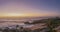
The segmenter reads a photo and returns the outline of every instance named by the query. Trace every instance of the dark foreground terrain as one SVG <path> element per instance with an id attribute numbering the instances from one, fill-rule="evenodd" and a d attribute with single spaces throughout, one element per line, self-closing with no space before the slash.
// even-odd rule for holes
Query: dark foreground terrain
<path id="1" fill-rule="evenodd" d="M 30 25 L 35 25 L 35 26 L 28 28 L 21 27 L 18 25 L 15 26 L 15 28 L 10 28 L 12 29 L 8 28 L 10 27 L 0 28 L 0 32 L 60 32 L 60 18 L 59 17 L 55 17 L 53 18 L 44 19 L 40 20 L 36 20 L 31 23 L 27 22 L 25 22 L 25 24 Z M 39 25 L 40 23 L 45 23 L 45 24 L 41 26 L 46 26 L 43 28 Z"/>

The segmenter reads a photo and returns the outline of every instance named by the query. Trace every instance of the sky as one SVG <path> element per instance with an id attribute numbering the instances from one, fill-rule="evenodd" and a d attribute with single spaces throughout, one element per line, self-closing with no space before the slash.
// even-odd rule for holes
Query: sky
<path id="1" fill-rule="evenodd" d="M 60 16 L 60 0 L 0 0 L 0 17 L 3 16 Z"/>

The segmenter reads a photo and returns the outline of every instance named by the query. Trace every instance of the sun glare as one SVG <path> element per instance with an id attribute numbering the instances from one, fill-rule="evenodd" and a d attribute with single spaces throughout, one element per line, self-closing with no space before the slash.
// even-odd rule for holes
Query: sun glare
<path id="1" fill-rule="evenodd" d="M 6 14 L 1 14 L 0 17 L 31 17 L 38 16 L 38 14 L 30 14 L 18 13 L 4 13 Z"/>
<path id="2" fill-rule="evenodd" d="M 5 14 L 5 16 L 25 16 L 23 14 L 13 13 L 8 13 L 10 14 Z"/>

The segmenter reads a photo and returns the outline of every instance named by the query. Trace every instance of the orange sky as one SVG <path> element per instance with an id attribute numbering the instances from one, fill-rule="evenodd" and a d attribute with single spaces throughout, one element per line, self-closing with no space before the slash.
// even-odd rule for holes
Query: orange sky
<path id="1" fill-rule="evenodd" d="M 40 17 L 47 16 L 54 15 L 52 14 L 48 14 L 50 15 L 46 14 L 34 14 L 36 13 L 32 14 L 34 13 L 27 14 L 15 13 L 7 13 L 3 14 L 0 14 L 0 17 L 38 17 L 42 16 Z"/>

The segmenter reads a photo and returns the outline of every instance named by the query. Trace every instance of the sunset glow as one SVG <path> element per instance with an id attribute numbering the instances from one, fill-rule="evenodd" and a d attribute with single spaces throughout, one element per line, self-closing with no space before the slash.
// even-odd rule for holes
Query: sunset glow
<path id="1" fill-rule="evenodd" d="M 27 1 L 29 0 L 20 0 L 14 1 L 10 0 L 12 1 L 6 0 L 8 1 L 3 1 L 1 0 L 0 3 L 1 1 L 0 6 L 0 17 L 8 17 L 6 16 L 10 17 L 15 16 L 15 17 L 20 16 L 25 17 L 29 16 L 33 17 L 38 16 L 60 16 L 60 10 L 58 9 L 57 9 L 59 5 L 58 6 L 59 3 L 55 1 L 51 0 L 52 1 L 45 0 L 47 1 L 43 0 L 36 0 L 38 1 L 32 0 Z M 32 1 L 32 2 L 31 3 L 31 1 Z"/>
<path id="2" fill-rule="evenodd" d="M 13 13 L 8 13 L 10 14 L 6 14 L 3 16 L 25 16 L 23 14 Z"/>

